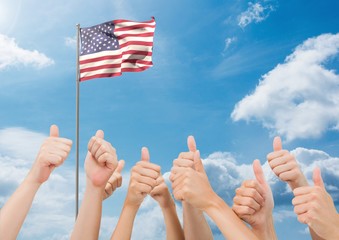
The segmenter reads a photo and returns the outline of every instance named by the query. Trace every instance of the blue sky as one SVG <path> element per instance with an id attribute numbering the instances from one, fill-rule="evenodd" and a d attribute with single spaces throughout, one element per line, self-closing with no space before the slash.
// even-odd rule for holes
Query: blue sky
<path id="1" fill-rule="evenodd" d="M 105 202 L 100 239 L 107 239 L 113 230 L 125 196 L 130 168 L 139 160 L 141 146 L 149 147 L 152 161 L 160 165 L 166 177 L 174 158 L 185 149 L 187 135 L 194 135 L 210 176 L 221 176 L 210 178 L 215 189 L 231 206 L 235 188 L 245 179 L 252 177 L 250 163 L 257 158 L 264 164 L 267 153 L 272 152 L 272 141 L 275 134 L 282 136 L 285 148 L 294 152 L 309 179 L 315 165 L 321 166 L 327 186 L 338 204 L 339 196 L 339 132 L 339 33 L 338 2 L 333 0 L 315 1 L 270 0 L 252 1 L 158 1 L 102 0 L 101 5 L 88 1 L 42 1 L 3 0 L 0 4 L 0 170 L 0 206 L 4 203 L 24 177 L 31 165 L 42 141 L 53 123 L 58 125 L 62 136 L 75 140 L 75 24 L 85 27 L 119 18 L 143 21 L 155 17 L 157 24 L 154 41 L 153 68 L 141 73 L 125 73 L 122 77 L 92 80 L 81 83 L 80 132 L 81 193 L 84 187 L 83 161 L 85 157 L 87 142 L 97 129 L 103 129 L 108 140 L 116 147 L 119 158 L 125 159 L 124 186 Z M 73 225 L 75 153 L 74 149 L 65 164 L 55 171 L 49 182 L 40 189 L 19 239 L 66 239 Z M 310 239 L 304 225 L 298 224 L 290 203 L 292 197 L 285 184 L 277 181 L 265 163 L 264 167 L 274 193 L 276 208 L 274 213 L 279 239 Z M 136 220 L 133 239 L 163 239 L 164 233 L 161 214 L 152 199 L 147 198 Z M 216 228 L 212 225 L 216 239 L 222 239 Z M 181 214 L 180 203 L 177 210 Z"/>

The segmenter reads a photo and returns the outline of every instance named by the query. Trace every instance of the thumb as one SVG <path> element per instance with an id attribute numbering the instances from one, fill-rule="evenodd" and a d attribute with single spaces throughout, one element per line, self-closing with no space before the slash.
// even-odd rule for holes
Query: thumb
<path id="1" fill-rule="evenodd" d="M 194 152 L 197 150 L 196 145 L 196 144 L 195 140 L 193 136 L 189 136 L 187 139 L 187 143 L 189 151 Z"/>
<path id="2" fill-rule="evenodd" d="M 53 124 L 53 125 L 50 126 L 50 137 L 59 137 L 59 131 L 58 126 Z"/>
<path id="3" fill-rule="evenodd" d="M 319 186 L 320 187 L 325 188 L 323 180 L 321 175 L 321 171 L 319 167 L 316 167 L 313 172 L 313 181 L 315 186 Z"/>
<path id="4" fill-rule="evenodd" d="M 282 150 L 282 145 L 281 138 L 278 136 L 276 136 L 273 141 L 273 149 L 274 151 L 278 151 Z"/>
<path id="5" fill-rule="evenodd" d="M 204 167 L 202 161 L 200 157 L 200 152 L 198 149 L 194 154 L 194 167 L 197 172 L 205 173 Z"/>
<path id="6" fill-rule="evenodd" d="M 262 169 L 260 161 L 257 159 L 253 161 L 253 169 L 256 179 L 260 184 L 264 184 L 266 183 L 265 176 Z"/>
<path id="7" fill-rule="evenodd" d="M 122 169 L 123 170 L 125 163 L 125 161 L 124 160 L 120 160 L 118 163 L 117 167 L 115 171 L 119 173 L 121 173 Z"/>
<path id="8" fill-rule="evenodd" d="M 103 130 L 97 130 L 97 131 L 95 135 L 96 137 L 104 139 L 102 138 L 104 138 L 104 134 Z"/>
<path id="9" fill-rule="evenodd" d="M 142 147 L 141 152 L 141 161 L 151 162 L 150 161 L 150 157 L 148 149 L 146 147 Z"/>

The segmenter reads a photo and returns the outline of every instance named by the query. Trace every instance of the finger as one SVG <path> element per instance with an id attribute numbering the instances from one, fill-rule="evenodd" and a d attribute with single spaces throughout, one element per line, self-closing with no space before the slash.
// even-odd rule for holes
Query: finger
<path id="1" fill-rule="evenodd" d="M 96 134 L 95 135 L 96 137 L 101 138 L 103 139 L 104 137 L 104 131 L 102 130 L 97 130 Z"/>
<path id="2" fill-rule="evenodd" d="M 195 140 L 193 136 L 189 136 L 187 139 L 187 143 L 189 151 L 191 152 L 195 152 L 197 150 L 196 145 L 196 144 Z"/>
<path id="3" fill-rule="evenodd" d="M 202 161 L 200 157 L 200 152 L 201 151 L 197 150 L 194 155 L 194 167 L 196 171 L 203 173 L 205 173 L 204 167 Z"/>
<path id="4" fill-rule="evenodd" d="M 276 136 L 273 141 L 273 150 L 276 151 L 282 150 L 282 145 L 281 138 L 278 136 Z"/>
<path id="5" fill-rule="evenodd" d="M 233 200 L 234 203 L 238 205 L 245 206 L 249 207 L 255 210 L 256 211 L 260 210 L 261 206 L 259 203 L 252 198 L 250 197 L 245 197 L 235 196 Z"/>
<path id="6" fill-rule="evenodd" d="M 121 173 L 124 167 L 125 163 L 125 161 L 124 160 L 120 160 L 118 163 L 118 165 L 115 171 L 116 172 Z"/>
<path id="7" fill-rule="evenodd" d="M 311 193 L 313 189 L 313 186 L 305 186 L 303 187 L 299 187 L 294 189 L 293 192 L 294 196 L 299 196 Z"/>
<path id="8" fill-rule="evenodd" d="M 141 152 L 141 161 L 151 162 L 150 161 L 150 157 L 148 149 L 146 147 L 142 147 Z"/>
<path id="9" fill-rule="evenodd" d="M 248 197 L 253 199 L 260 205 L 264 205 L 264 200 L 263 195 L 259 193 L 259 191 L 253 188 L 247 188 L 241 187 L 236 189 L 236 196 L 243 197 Z M 261 188 L 260 191 L 263 191 Z"/>
<path id="10" fill-rule="evenodd" d="M 150 169 L 158 173 L 159 176 L 161 169 L 162 168 L 158 165 L 150 162 L 142 161 L 138 161 L 140 162 L 137 162 L 135 166 L 137 166 L 138 170 L 140 168 Z"/>
<path id="11" fill-rule="evenodd" d="M 178 159 L 185 159 L 193 161 L 194 159 L 194 152 L 181 152 L 178 157 Z"/>
<path id="12" fill-rule="evenodd" d="M 305 195 L 297 196 L 292 199 L 292 205 L 296 206 L 299 205 L 304 204 L 308 202 L 312 201 L 313 195 L 311 194 L 307 194 Z"/>
<path id="13" fill-rule="evenodd" d="M 307 203 L 305 204 L 296 205 L 294 208 L 294 212 L 298 215 L 305 213 L 308 211 L 308 205 Z"/>
<path id="14" fill-rule="evenodd" d="M 188 159 L 178 158 L 179 159 L 175 159 L 173 162 L 173 166 L 184 167 L 191 167 L 191 169 L 194 165 L 194 162 L 192 160 Z"/>
<path id="15" fill-rule="evenodd" d="M 254 159 L 253 166 L 253 170 L 256 178 L 260 184 L 266 184 L 266 182 L 264 174 L 259 160 L 257 158 L 255 161 Z"/>
<path id="16" fill-rule="evenodd" d="M 255 193 L 253 192 L 258 192 L 259 195 L 264 196 L 264 191 L 260 185 L 257 180 L 246 180 L 242 183 L 242 187 L 240 189 L 242 190 L 242 194 L 245 194 L 246 192 Z M 252 194 L 253 196 L 255 195 L 253 194 Z M 250 194 L 249 196 L 251 196 Z"/>
<path id="17" fill-rule="evenodd" d="M 321 175 L 321 171 L 319 167 L 316 167 L 313 172 L 313 177 L 314 185 L 317 186 L 324 188 L 325 188 L 325 186 Z"/>
<path id="18" fill-rule="evenodd" d="M 234 204 L 232 208 L 235 213 L 239 216 L 243 217 L 245 215 L 251 215 L 255 213 L 255 210 L 247 206 L 235 205 Z"/>
<path id="19" fill-rule="evenodd" d="M 294 160 L 294 159 L 293 155 L 289 154 L 286 154 L 287 152 L 282 155 L 276 157 L 270 160 L 269 159 L 269 164 L 272 169 L 280 165 L 286 164 L 286 163 Z M 277 153 L 279 152 L 275 152 L 273 153 Z"/>
<path id="20" fill-rule="evenodd" d="M 50 137 L 59 137 L 59 131 L 58 126 L 53 124 L 53 125 L 50 126 Z"/>
<path id="21" fill-rule="evenodd" d="M 275 174 L 279 177 L 280 177 L 280 175 L 286 172 L 288 172 L 296 168 L 296 164 L 294 162 L 290 162 L 290 163 L 283 164 L 276 167 L 272 169 Z"/>

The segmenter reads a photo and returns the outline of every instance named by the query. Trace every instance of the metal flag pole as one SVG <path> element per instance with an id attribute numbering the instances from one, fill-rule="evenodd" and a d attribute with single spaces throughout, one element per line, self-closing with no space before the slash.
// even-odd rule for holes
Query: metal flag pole
<path id="1" fill-rule="evenodd" d="M 78 215 L 79 203 L 79 96 L 80 92 L 79 90 L 80 86 L 79 65 L 79 49 L 80 45 L 79 41 L 80 35 L 80 23 L 75 26 L 77 27 L 77 31 L 76 35 L 77 35 L 76 64 L 76 184 L 75 205 L 75 219 L 76 219 Z"/>

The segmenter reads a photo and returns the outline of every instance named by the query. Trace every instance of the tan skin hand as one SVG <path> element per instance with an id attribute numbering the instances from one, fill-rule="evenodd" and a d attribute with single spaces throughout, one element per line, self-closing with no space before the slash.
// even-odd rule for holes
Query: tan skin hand
<path id="1" fill-rule="evenodd" d="M 50 126 L 50 135 L 43 143 L 38 154 L 35 162 L 33 166 L 28 175 L 28 179 L 38 184 L 41 184 L 47 181 L 52 171 L 57 167 L 63 164 L 63 163 L 68 156 L 71 150 L 72 145 L 72 141 L 68 139 L 59 137 L 59 128 L 55 125 Z"/>
<path id="2" fill-rule="evenodd" d="M 104 187 L 116 168 L 118 164 L 118 162 L 115 148 L 108 142 L 104 140 L 104 134 L 102 130 L 98 130 L 95 136 L 91 138 L 88 144 L 88 151 L 85 162 L 85 169 L 87 177 L 92 183 L 95 186 L 100 187 Z"/>
<path id="3" fill-rule="evenodd" d="M 131 173 L 130 181 L 127 194 L 126 201 L 125 201 L 127 205 L 140 206 L 146 195 L 150 193 L 157 184 L 157 180 L 160 175 L 160 166 L 149 162 L 149 153 L 147 148 L 142 148 L 142 156 L 140 161 L 132 168 Z"/>
<path id="4" fill-rule="evenodd" d="M 278 178 L 279 177 L 282 181 L 284 181 L 288 183 L 292 190 L 298 187 L 304 186 L 308 185 L 307 181 L 300 168 L 294 156 L 288 151 L 282 149 L 282 145 L 280 137 L 275 137 L 273 143 L 273 149 L 274 151 L 268 154 L 267 157 L 268 162 L 272 170 Z"/>
<path id="5" fill-rule="evenodd" d="M 196 170 L 190 168 L 182 167 L 178 167 L 174 166 L 171 171 L 171 175 L 170 177 L 172 181 L 172 186 L 174 197 L 178 200 L 187 202 L 198 209 L 203 210 L 209 206 L 210 196 L 216 195 L 215 194 L 210 184 L 207 176 L 204 170 L 202 165 L 195 165 Z M 199 150 L 194 153 L 196 158 L 200 158 Z"/>
<path id="6" fill-rule="evenodd" d="M 117 167 L 110 178 L 109 179 L 106 184 L 104 193 L 103 194 L 103 200 L 104 200 L 110 197 L 117 188 L 121 187 L 122 183 L 122 177 L 121 173 L 124 167 L 125 163 L 125 161 L 124 160 L 120 160 Z"/>
<path id="7" fill-rule="evenodd" d="M 150 196 L 158 202 L 161 208 L 167 208 L 171 207 L 175 205 L 174 201 L 171 196 L 167 186 L 162 175 L 160 175 L 156 180 L 156 184 L 157 184 L 150 193 Z"/>
<path id="8" fill-rule="evenodd" d="M 313 176 L 314 186 L 309 186 L 297 188 L 293 191 L 295 198 L 291 201 L 294 206 L 294 212 L 297 214 L 299 222 L 306 224 L 320 237 L 324 239 L 339 239 L 339 216 L 335 206 L 333 200 L 326 190 L 322 179 L 320 169 L 316 168 L 314 171 Z"/>

